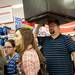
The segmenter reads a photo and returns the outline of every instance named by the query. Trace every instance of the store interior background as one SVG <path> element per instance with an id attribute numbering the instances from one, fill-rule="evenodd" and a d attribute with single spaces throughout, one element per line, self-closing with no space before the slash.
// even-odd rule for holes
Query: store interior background
<path id="1" fill-rule="evenodd" d="M 24 11 L 25 6 L 22 5 L 26 3 L 23 3 L 25 0 L 0 0 L 0 29 L 1 29 L 1 26 L 3 28 L 5 26 L 8 27 L 8 29 L 11 28 L 11 30 L 10 31 L 9 34 L 6 33 L 5 34 L 0 34 L 0 41 L 2 41 L 2 38 L 5 38 L 7 34 L 10 39 L 13 38 L 13 35 L 14 35 L 15 31 L 17 29 L 17 26 L 18 28 L 21 27 L 22 24 L 21 21 L 25 21 L 25 11 Z M 75 40 L 75 18 L 73 16 L 74 15 L 74 10 L 75 10 L 74 6 L 75 7 L 75 0 L 62 0 L 60 1 L 60 0 L 57 0 L 58 3 L 61 4 L 61 7 L 63 6 L 62 3 L 63 3 L 66 11 L 66 13 L 69 12 L 70 9 L 70 13 L 68 13 L 70 15 L 70 13 L 73 13 L 71 14 L 72 15 L 72 17 L 67 16 L 66 17 L 60 14 L 59 16 L 58 14 L 55 13 L 50 13 L 50 16 L 52 16 L 56 18 L 59 19 L 60 23 L 61 23 L 61 32 L 64 33 L 65 35 L 69 35 L 72 36 L 73 40 Z M 62 9 L 57 9 L 58 11 L 60 10 L 60 12 L 63 10 L 63 8 Z M 58 8 L 59 7 L 59 5 L 56 5 L 57 6 L 56 8 Z M 53 0 L 50 0 L 51 2 L 53 2 Z M 71 12 L 71 9 L 73 12 Z M 38 0 L 39 2 L 40 0 Z M 56 2 L 54 2 L 55 4 Z M 63 11 L 65 13 L 65 11 Z M 67 30 L 66 32 L 65 30 Z M 34 1 L 34 0 L 31 0 Z M 43 0 L 40 1 L 43 1 Z M 55 9 L 54 7 L 53 8 Z M 1 43 L 0 43 L 1 46 Z M 68 8 L 68 7 L 70 7 Z M 36 0 L 37 1 L 37 0 Z M 47 0 L 48 1 L 48 0 Z M 32 2 L 33 3 L 33 2 Z M 29 5 L 28 5 L 29 6 Z M 29 7 L 30 8 L 30 7 Z M 29 10 L 28 10 L 29 11 Z M 73 15 L 72 14 L 73 14 Z M 0 30 L 1 31 L 1 30 Z"/>
<path id="2" fill-rule="evenodd" d="M 10 39 L 14 38 L 14 34 L 16 29 L 16 24 L 19 25 L 21 25 L 21 20 L 24 20 L 24 16 L 23 5 L 22 0 L 0 0 L 0 45 L 3 46 L 5 41 L 7 38 Z M 20 21 L 19 22 L 19 20 L 20 20 Z"/>
<path id="3" fill-rule="evenodd" d="M 0 26 L 6 26 L 4 25 L 11 27 L 13 29 L 15 29 L 14 19 L 15 17 L 22 18 L 23 20 L 24 16 L 23 5 L 22 0 L 0 0 L 0 9 L 3 9 L 7 11 L 5 12 L 8 12 L 8 10 L 6 10 L 6 8 L 10 7 L 10 8 L 12 11 L 12 20 L 13 18 L 12 22 L 10 19 L 9 22 L 0 23 Z M 1 13 L 2 13 L 2 12 L 1 11 Z M 5 16 L 5 15 L 4 14 L 4 16 Z M 4 9 L 4 8 L 5 8 L 5 9 Z"/>

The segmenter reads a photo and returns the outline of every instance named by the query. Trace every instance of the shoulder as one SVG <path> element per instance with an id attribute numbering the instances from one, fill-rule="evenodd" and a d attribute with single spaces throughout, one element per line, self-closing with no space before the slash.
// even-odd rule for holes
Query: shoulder
<path id="1" fill-rule="evenodd" d="M 15 53 L 15 57 L 20 57 L 19 53 Z"/>
<path id="2" fill-rule="evenodd" d="M 31 50 L 33 51 L 25 51 L 22 57 L 23 60 L 26 61 L 31 60 L 31 62 L 33 58 L 34 60 L 33 61 L 39 60 L 38 59 L 38 55 L 35 50 Z"/>
<path id="3" fill-rule="evenodd" d="M 64 35 L 60 35 L 66 40 L 70 40 L 72 38 L 70 36 Z"/>
<path id="4" fill-rule="evenodd" d="M 36 52 L 33 48 L 33 50 L 29 50 L 24 52 L 23 56 L 33 57 L 38 54 Z"/>
<path id="5" fill-rule="evenodd" d="M 16 62 L 17 61 L 20 59 L 20 55 L 17 53 L 16 52 L 13 58 Z"/>
<path id="6" fill-rule="evenodd" d="M 17 53 L 15 53 L 14 58 L 20 58 L 20 55 Z"/>

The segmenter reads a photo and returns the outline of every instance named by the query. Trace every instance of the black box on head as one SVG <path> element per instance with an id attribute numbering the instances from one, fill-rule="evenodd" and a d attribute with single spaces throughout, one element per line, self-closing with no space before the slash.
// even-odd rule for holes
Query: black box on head
<path id="1" fill-rule="evenodd" d="M 32 20 L 38 18 L 36 17 L 42 17 L 42 14 L 45 14 L 43 13 L 47 12 L 47 1 L 45 0 L 23 0 L 24 12 L 26 21 L 27 20 Z M 41 15 L 41 16 L 40 16 L 40 15 Z"/>
<path id="2" fill-rule="evenodd" d="M 48 18 L 53 18 L 50 12 L 52 12 L 51 9 L 51 3 L 53 3 L 53 1 L 53 0 L 23 0 L 24 11 L 25 19 L 26 20 L 30 22 L 35 22 L 39 24 L 43 24 L 42 25 L 46 23 L 48 20 Z M 56 1 L 54 0 L 55 1 L 54 3 L 56 3 Z M 54 5 L 56 4 L 54 4 L 52 4 Z M 57 0 L 57 1 L 58 1 L 59 0 Z M 53 9 L 53 8 L 52 7 L 52 9 Z M 55 17 L 54 16 L 54 18 L 55 18 Z"/>
<path id="3" fill-rule="evenodd" d="M 66 0 L 66 2 L 63 0 L 23 0 L 24 12 L 25 18 L 27 21 L 31 21 L 35 20 L 40 19 L 42 20 L 44 16 L 45 17 L 48 18 L 45 16 L 48 16 L 50 12 L 51 15 L 51 13 L 61 16 L 70 18 L 74 18 L 75 20 L 75 10 L 74 12 L 75 8 L 71 7 L 75 5 L 73 4 L 72 4 L 74 0 L 70 0 L 69 4 L 68 2 Z M 68 6 L 68 4 L 70 8 L 69 10 Z"/>

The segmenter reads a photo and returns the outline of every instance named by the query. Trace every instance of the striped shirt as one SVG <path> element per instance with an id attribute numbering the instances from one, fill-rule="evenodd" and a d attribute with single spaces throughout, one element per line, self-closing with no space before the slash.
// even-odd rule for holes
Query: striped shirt
<path id="1" fill-rule="evenodd" d="M 15 75 L 16 73 L 16 65 L 17 67 L 16 63 L 20 58 L 19 54 L 17 53 L 16 52 L 12 58 L 8 58 L 7 61 L 8 59 L 7 70 L 7 75 Z"/>
<path id="2" fill-rule="evenodd" d="M 39 44 L 43 46 L 43 51 L 46 58 L 47 69 L 49 73 L 49 75 L 72 75 L 73 71 L 71 57 L 71 52 L 75 50 L 75 42 L 69 37 L 64 35 L 60 35 L 55 39 L 54 40 L 51 36 L 49 37 L 38 37 L 39 43 Z"/>

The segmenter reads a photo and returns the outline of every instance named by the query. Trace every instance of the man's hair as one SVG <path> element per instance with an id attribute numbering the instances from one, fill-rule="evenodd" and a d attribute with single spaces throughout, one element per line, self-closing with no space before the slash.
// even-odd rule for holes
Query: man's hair
<path id="1" fill-rule="evenodd" d="M 47 21 L 48 25 L 52 23 L 56 23 L 59 27 L 60 24 L 58 19 L 53 19 L 55 18 L 51 19 L 52 18 L 49 19 L 48 17 Z"/>
<path id="2" fill-rule="evenodd" d="M 11 43 L 12 47 L 15 47 L 15 41 L 11 39 L 9 40 L 5 41 Z"/>

